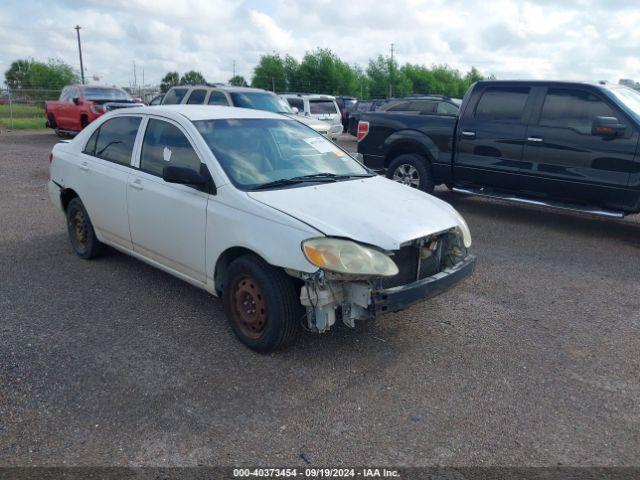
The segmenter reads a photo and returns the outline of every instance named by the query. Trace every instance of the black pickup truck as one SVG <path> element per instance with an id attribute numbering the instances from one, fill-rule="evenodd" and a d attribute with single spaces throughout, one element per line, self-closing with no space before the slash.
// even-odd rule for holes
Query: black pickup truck
<path id="1" fill-rule="evenodd" d="M 618 217 L 640 211 L 640 153 L 638 144 L 640 127 L 640 92 L 619 85 L 536 81 L 482 81 L 474 84 L 465 95 L 457 117 L 385 112 L 364 113 L 358 127 L 358 152 L 362 154 L 365 164 L 375 170 L 384 171 L 388 177 L 428 192 L 441 183 L 460 193 L 494 197 L 526 203 L 585 211 L 591 213 Z"/>

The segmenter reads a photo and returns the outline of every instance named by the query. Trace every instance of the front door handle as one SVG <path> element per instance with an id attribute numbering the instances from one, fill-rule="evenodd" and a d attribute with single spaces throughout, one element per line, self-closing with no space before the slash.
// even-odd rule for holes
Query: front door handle
<path id="1" fill-rule="evenodd" d="M 89 169 L 88 162 L 82 162 L 79 166 L 80 170 L 85 171 L 85 172 L 89 171 Z"/>
<path id="2" fill-rule="evenodd" d="M 543 139 L 538 137 L 528 137 L 527 140 L 528 142 L 535 143 L 542 143 L 543 141 Z"/>
<path id="3" fill-rule="evenodd" d="M 476 135 L 475 131 L 463 130 L 462 129 L 461 134 L 464 137 L 470 138 L 474 138 Z"/>
<path id="4" fill-rule="evenodd" d="M 130 187 L 131 187 L 137 190 L 142 190 L 144 189 L 144 185 L 143 187 L 141 180 L 137 179 L 133 181 L 132 181 L 129 183 Z"/>

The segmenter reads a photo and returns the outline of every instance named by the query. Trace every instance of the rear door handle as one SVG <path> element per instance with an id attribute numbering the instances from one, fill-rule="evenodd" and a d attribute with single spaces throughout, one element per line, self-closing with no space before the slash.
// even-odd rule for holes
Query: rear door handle
<path id="1" fill-rule="evenodd" d="M 130 187 L 131 187 L 137 190 L 142 190 L 144 189 L 144 185 L 143 187 L 141 180 L 137 179 L 135 180 L 134 180 L 129 183 Z"/>
<path id="2" fill-rule="evenodd" d="M 475 131 L 462 130 L 460 134 L 464 137 L 470 138 L 474 138 L 476 135 Z"/>
<path id="3" fill-rule="evenodd" d="M 543 141 L 543 139 L 538 137 L 528 137 L 527 140 L 528 142 L 535 143 L 542 143 Z"/>
<path id="4" fill-rule="evenodd" d="M 79 167 L 81 170 L 86 172 L 90 170 L 89 169 L 88 162 L 82 162 L 79 166 Z"/>

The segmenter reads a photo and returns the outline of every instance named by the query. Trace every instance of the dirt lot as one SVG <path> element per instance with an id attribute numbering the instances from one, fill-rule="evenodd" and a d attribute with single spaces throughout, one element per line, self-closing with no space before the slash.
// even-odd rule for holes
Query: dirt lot
<path id="1" fill-rule="evenodd" d="M 0 273 L 0 465 L 235 465 L 341 465 L 345 464 L 444 465 L 602 465 L 640 465 L 640 220 L 606 220 L 458 196 L 442 190 L 436 193 L 463 213 L 471 228 L 478 261 L 477 274 L 457 288 L 433 300 L 352 331 L 344 328 L 324 336 L 304 335 L 295 348 L 269 356 L 256 355 L 236 341 L 224 317 L 220 300 L 118 252 L 88 263 L 72 255 L 62 216 L 51 207 L 45 192 L 49 152 L 56 139 L 51 133 L 0 134 Z"/>

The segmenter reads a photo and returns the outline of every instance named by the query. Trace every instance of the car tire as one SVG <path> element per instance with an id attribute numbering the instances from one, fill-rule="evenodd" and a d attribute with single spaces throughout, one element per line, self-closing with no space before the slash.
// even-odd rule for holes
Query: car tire
<path id="1" fill-rule="evenodd" d="M 53 129 L 56 129 L 57 131 L 57 123 L 53 114 L 49 113 L 47 116 L 48 126 Z"/>
<path id="2" fill-rule="evenodd" d="M 435 187 L 435 182 L 429 161 L 423 156 L 416 154 L 402 154 L 392 160 L 387 169 L 387 178 L 423 191 L 427 193 L 432 193 Z"/>
<path id="3" fill-rule="evenodd" d="M 227 272 L 223 295 L 225 313 L 232 329 L 241 342 L 250 348 L 261 353 L 268 353 L 285 347 L 293 343 L 298 334 L 304 311 L 300 303 L 293 280 L 281 269 L 274 267 L 255 255 L 243 255 L 230 264 Z"/>
<path id="4" fill-rule="evenodd" d="M 81 200 L 77 196 L 70 201 L 66 211 L 68 235 L 74 252 L 81 258 L 86 259 L 91 259 L 99 256 L 104 253 L 106 246 L 97 239 L 94 229 L 88 214 Z"/>

